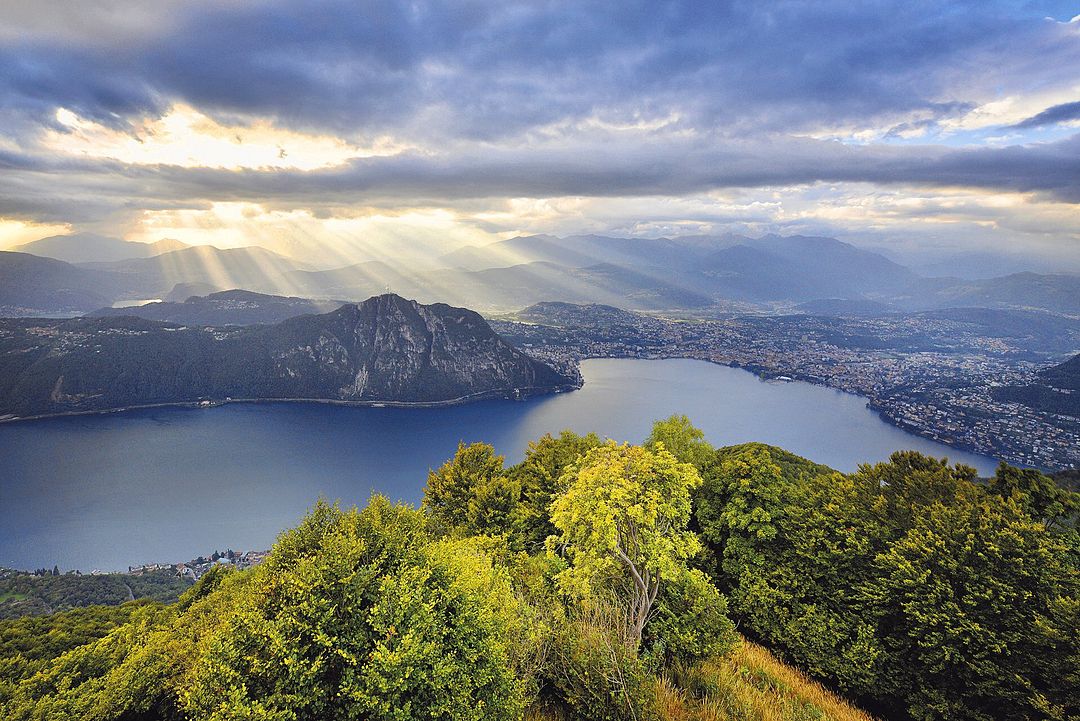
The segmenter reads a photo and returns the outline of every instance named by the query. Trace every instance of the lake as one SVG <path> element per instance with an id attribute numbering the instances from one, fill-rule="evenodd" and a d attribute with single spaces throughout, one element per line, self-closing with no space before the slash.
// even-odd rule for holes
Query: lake
<path id="1" fill-rule="evenodd" d="M 419 503 L 427 472 L 453 454 L 458 442 L 489 441 L 512 463 L 521 460 L 527 441 L 566 428 L 638 443 L 648 434 L 653 420 L 685 412 L 715 446 L 761 440 L 848 472 L 860 463 L 884 460 L 895 449 L 913 449 L 973 465 L 984 474 L 992 473 L 996 462 L 914 436 L 883 422 L 858 396 L 800 382 L 766 382 L 745 371 L 694 360 L 596 359 L 581 364 L 586 386 L 579 391 L 517 402 L 494 401 L 437 409 L 358 408 L 310 404 L 231 404 L 208 409 L 166 408 L 105 415 L 65 417 L 0 425 L 0 566 L 21 568 L 50 567 L 115 570 L 146 562 L 179 562 L 220 549 L 268 549 L 279 530 L 292 526 L 319 496 L 361 505 L 376 490 L 396 500 Z"/>

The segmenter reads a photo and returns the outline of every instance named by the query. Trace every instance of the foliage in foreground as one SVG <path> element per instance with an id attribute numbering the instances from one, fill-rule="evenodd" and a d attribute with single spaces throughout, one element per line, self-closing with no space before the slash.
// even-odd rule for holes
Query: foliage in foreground
<path id="1" fill-rule="evenodd" d="M 243 573 L 216 569 L 173 605 L 146 603 L 0 627 L 0 717 L 7 719 L 517 719 L 841 719 L 867 717 L 735 633 L 733 622 L 811 674 L 899 719 L 1076 719 L 1080 714 L 1077 498 L 1038 473 L 1002 467 L 988 485 L 971 470 L 909 452 L 845 475 L 760 443 L 714 450 L 684 416 L 659 422 L 643 446 L 622 445 L 568 432 L 530 444 L 523 462 L 509 468 L 488 444 L 462 445 L 453 459 L 431 472 L 419 512 L 375 497 L 363 511 L 319 503 L 298 528 L 282 534 L 265 565 Z"/>
<path id="2" fill-rule="evenodd" d="M 659 718 L 665 721 L 817 721 L 825 719 L 832 721 L 871 721 L 871 717 L 820 684 L 812 680 L 791 666 L 781 662 L 761 646 L 744 641 L 729 655 L 714 658 L 674 676 L 673 680 L 666 677 L 659 678 L 654 682 Z"/>
<path id="3" fill-rule="evenodd" d="M 889 462 L 863 467 L 855 474 L 819 474 L 807 464 L 775 462 L 776 450 L 754 444 L 720 451 L 707 469 L 695 510 L 702 537 L 711 549 L 711 569 L 745 629 L 809 672 L 883 708 L 903 708 L 915 719 L 1076 718 L 1080 715 L 1080 582 L 1076 560 L 1075 498 L 1036 472 L 1002 467 L 988 485 L 977 482 L 975 470 L 909 452 L 895 453 Z"/>

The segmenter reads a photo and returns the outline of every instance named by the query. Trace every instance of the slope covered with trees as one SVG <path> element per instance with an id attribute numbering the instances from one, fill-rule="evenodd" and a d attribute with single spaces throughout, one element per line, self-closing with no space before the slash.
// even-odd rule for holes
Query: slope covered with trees
<path id="1" fill-rule="evenodd" d="M 994 396 L 1000 400 L 1020 403 L 1044 412 L 1076 417 L 1080 417 L 1080 355 L 1076 355 L 1062 363 L 1043 370 L 1038 373 L 1038 382 L 1024 386 L 1010 386 L 1000 387 L 993 390 Z"/>
<path id="2" fill-rule="evenodd" d="M 131 599 L 149 599 L 157 601 L 172 602 L 192 584 L 189 580 L 178 578 L 172 570 L 161 570 L 138 575 L 116 573 L 87 575 L 72 573 L 61 574 L 54 566 L 53 572 L 43 568 L 34 574 L 0 569 L 0 619 L 46 614 L 94 605 L 115 605 Z"/>
<path id="3" fill-rule="evenodd" d="M 522 462 L 509 468 L 489 444 L 461 445 L 454 457 L 430 473 L 419 511 L 376 497 L 361 511 L 320 502 L 298 527 L 281 535 L 266 564 L 246 572 L 214 570 L 173 605 L 126 605 L 114 616 L 80 617 L 81 632 L 34 644 L 26 628 L 0 627 L 0 716 L 12 719 L 652 719 L 866 719 L 863 714 L 735 632 L 736 626 L 809 674 L 894 719 L 1070 719 L 1080 714 L 1080 607 L 1077 497 L 1038 472 L 1003 467 L 985 484 L 970 469 L 908 452 L 846 475 L 761 443 L 714 450 L 685 417 L 663 420 L 640 447 L 567 432 L 531 443 Z M 49 629 L 50 618 L 19 622 Z"/>

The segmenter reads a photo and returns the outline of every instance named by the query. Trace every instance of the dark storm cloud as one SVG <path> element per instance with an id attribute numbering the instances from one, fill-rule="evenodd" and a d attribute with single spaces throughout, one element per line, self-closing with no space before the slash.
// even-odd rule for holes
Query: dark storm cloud
<path id="1" fill-rule="evenodd" d="M 0 47 L 0 103 L 44 116 L 59 105 L 114 126 L 139 113 L 157 114 L 167 102 L 183 100 L 203 110 L 273 117 L 293 127 L 330 129 L 342 133 L 412 127 L 439 137 L 496 138 L 566 119 L 679 113 L 686 123 L 748 128 L 796 129 L 829 123 L 862 122 L 890 114 L 916 111 L 946 117 L 967 105 L 940 97 L 957 72 L 978 71 L 977 77 L 1001 84 L 1015 50 L 1036 46 L 1056 59 L 1051 68 L 1080 59 L 1080 51 L 1059 27 L 987 2 L 632 2 L 348 2 L 325 0 L 314 2 L 180 3 L 141 38 L 88 37 L 79 42 L 33 34 Z"/>
<path id="2" fill-rule="evenodd" d="M 1012 126 L 1017 129 L 1037 128 L 1074 120 L 1080 120 L 1080 101 L 1076 101 L 1053 106 Z"/>

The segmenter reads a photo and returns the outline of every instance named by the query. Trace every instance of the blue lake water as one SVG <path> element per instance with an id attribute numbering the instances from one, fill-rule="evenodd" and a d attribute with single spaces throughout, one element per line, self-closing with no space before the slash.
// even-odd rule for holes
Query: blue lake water
<path id="1" fill-rule="evenodd" d="M 715 446 L 761 440 L 848 472 L 860 463 L 884 460 L 893 450 L 913 449 L 973 465 L 984 474 L 992 473 L 995 461 L 916 437 L 883 422 L 860 397 L 805 383 L 765 382 L 744 371 L 693 360 L 588 360 L 581 366 L 586 382 L 583 390 L 520 402 L 496 401 L 439 409 L 352 408 L 311 404 L 232 404 L 209 409 L 168 408 L 0 425 L 0 566 L 23 568 L 48 567 L 113 570 L 144 562 L 182 561 L 220 549 L 268 549 L 279 530 L 292 526 L 319 496 L 361 505 L 376 490 L 396 500 L 418 503 L 428 471 L 453 454 L 458 442 L 488 441 L 512 463 L 520 460 L 528 440 L 566 428 L 636 442 L 647 436 L 653 420 L 685 412 Z"/>

